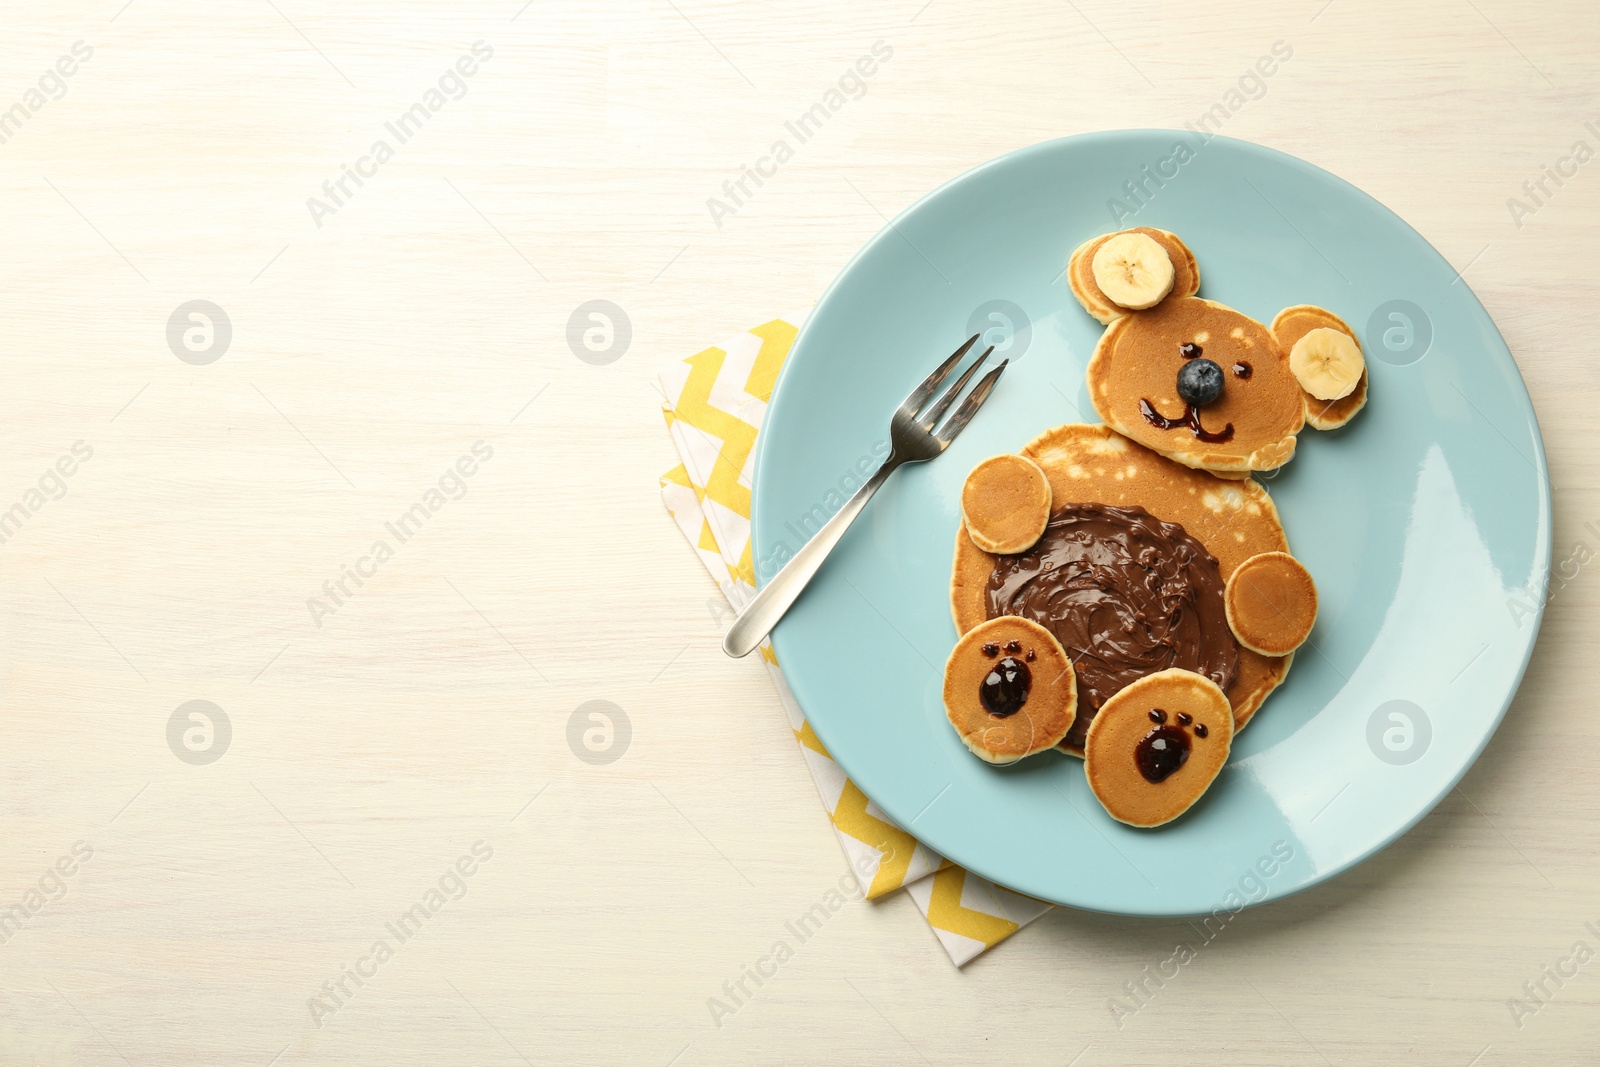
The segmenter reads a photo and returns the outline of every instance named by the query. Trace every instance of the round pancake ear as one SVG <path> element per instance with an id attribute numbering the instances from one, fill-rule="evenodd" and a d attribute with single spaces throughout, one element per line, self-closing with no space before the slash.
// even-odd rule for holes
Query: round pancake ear
<path id="1" fill-rule="evenodd" d="M 1359 351 L 1360 341 L 1356 334 L 1342 319 L 1325 309 L 1310 305 L 1298 305 L 1285 309 L 1276 316 L 1270 328 L 1285 356 L 1289 355 L 1299 341 L 1315 329 L 1331 329 L 1340 331 L 1355 341 Z M 1364 368 L 1353 391 L 1342 398 L 1330 401 L 1321 400 L 1302 389 L 1306 423 L 1316 430 L 1333 430 L 1345 425 L 1365 406 L 1368 393 L 1368 371 Z"/>
<path id="2" fill-rule="evenodd" d="M 1077 247 L 1069 259 L 1066 274 L 1069 285 L 1080 304 L 1098 321 L 1106 325 L 1137 310 L 1158 306 L 1171 298 L 1193 296 L 1199 289 L 1199 271 L 1194 255 L 1176 235 L 1164 230 L 1142 227 L 1098 235 Z M 1157 245 L 1164 254 L 1171 271 L 1170 289 L 1158 300 L 1133 309 L 1119 302 L 1106 293 L 1095 277 L 1094 264 L 1096 254 L 1107 241 L 1129 235 L 1142 235 Z"/>
<path id="3" fill-rule="evenodd" d="M 1101 293 L 1093 278 L 1091 263 L 1094 250 L 1112 234 L 1104 234 L 1087 240 L 1076 248 L 1069 258 L 1066 274 L 1069 285 L 1078 302 L 1090 315 L 1106 326 L 1127 313 L 1114 304 Z"/>
<path id="4" fill-rule="evenodd" d="M 1226 615 L 1230 628 L 1241 645 L 1264 656 L 1281 657 L 1292 653 L 1306 640 L 1315 622 L 1318 606 L 1317 592 L 1313 579 L 1302 564 L 1286 552 L 1267 552 L 1252 556 L 1239 565 L 1227 579 L 1224 595 Z"/>

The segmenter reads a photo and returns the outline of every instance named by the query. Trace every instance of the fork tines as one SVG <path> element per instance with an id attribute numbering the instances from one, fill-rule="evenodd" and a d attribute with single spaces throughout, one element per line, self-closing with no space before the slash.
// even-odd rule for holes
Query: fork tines
<path id="1" fill-rule="evenodd" d="M 912 391 L 900 408 L 899 414 L 947 445 L 957 436 L 987 399 L 1009 362 L 1004 360 L 985 375 L 952 415 L 936 431 L 935 427 L 994 350 L 994 345 L 987 348 L 925 412 L 923 407 L 976 343 L 981 335 L 974 334 Z"/>

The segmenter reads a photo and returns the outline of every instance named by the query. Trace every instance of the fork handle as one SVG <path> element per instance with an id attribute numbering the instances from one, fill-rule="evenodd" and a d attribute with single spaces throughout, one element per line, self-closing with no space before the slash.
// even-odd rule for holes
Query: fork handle
<path id="1" fill-rule="evenodd" d="M 875 474 L 818 531 L 755 596 L 735 620 L 724 637 L 723 650 L 732 657 L 743 657 L 756 648 L 776 626 L 819 570 L 827 557 L 871 498 L 903 460 L 892 453 Z"/>

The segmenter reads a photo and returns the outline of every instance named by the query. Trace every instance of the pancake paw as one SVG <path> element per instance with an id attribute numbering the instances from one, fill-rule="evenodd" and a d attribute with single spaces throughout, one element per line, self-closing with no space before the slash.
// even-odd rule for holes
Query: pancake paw
<path id="1" fill-rule="evenodd" d="M 1056 746 L 1074 723 L 1077 704 L 1076 679 L 1072 663 L 1050 631 L 1027 619 L 1004 615 L 976 626 L 959 640 L 947 660 L 942 694 L 948 718 L 966 747 L 989 763 L 1007 764 Z"/>
<path id="2" fill-rule="evenodd" d="M 1051 507 L 1050 485 L 1043 471 L 1028 458 L 1015 454 L 1001 454 L 982 461 L 970 472 L 964 484 L 961 500 L 964 525 L 973 543 L 985 551 L 1000 554 L 1012 554 L 1022 552 L 1033 546 L 1045 530 Z"/>
<path id="3" fill-rule="evenodd" d="M 1172 669 L 1148 676 L 1126 687 L 1102 707 L 1088 733 L 1085 768 L 1091 790 L 1113 818 L 1132 826 L 1146 828 L 1166 824 L 1186 812 L 1214 782 L 1227 759 L 1234 730 L 1232 710 L 1223 692 L 1211 680 L 1188 671 Z"/>
<path id="4" fill-rule="evenodd" d="M 1293 652 L 1307 639 L 1315 623 L 1318 606 L 1317 591 L 1312 577 L 1300 562 L 1286 552 L 1269 552 L 1252 556 L 1237 567 L 1229 577 L 1225 588 L 1224 599 L 1228 623 L 1236 639 L 1242 646 L 1266 656 L 1281 657 Z"/>

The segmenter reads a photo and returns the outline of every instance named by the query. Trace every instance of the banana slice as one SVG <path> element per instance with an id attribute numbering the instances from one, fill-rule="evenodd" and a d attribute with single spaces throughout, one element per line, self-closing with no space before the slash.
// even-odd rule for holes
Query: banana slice
<path id="1" fill-rule="evenodd" d="M 1342 399 L 1354 391 L 1364 371 L 1365 365 L 1360 347 L 1353 337 L 1337 329 L 1324 327 L 1311 330 L 1296 342 L 1290 352 L 1290 369 L 1304 391 L 1319 400 L 1330 401 Z"/>
<path id="2" fill-rule="evenodd" d="M 1092 269 L 1095 281 L 1105 296 L 1117 305 L 1130 310 L 1142 310 L 1153 306 L 1166 297 L 1173 287 L 1175 271 L 1167 252 L 1153 239 L 1144 233 L 1127 232 L 1114 235 L 1102 243 L 1093 256 Z"/>

